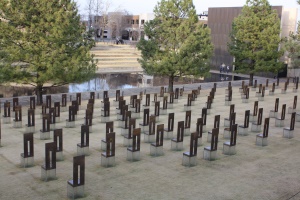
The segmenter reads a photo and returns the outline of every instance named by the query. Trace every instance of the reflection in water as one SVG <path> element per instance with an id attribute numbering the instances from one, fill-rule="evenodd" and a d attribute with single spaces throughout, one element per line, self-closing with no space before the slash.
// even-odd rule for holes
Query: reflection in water
<path id="1" fill-rule="evenodd" d="M 119 89 L 134 88 L 138 87 L 139 74 L 106 74 L 102 75 L 99 75 L 95 78 L 89 81 L 83 83 L 77 84 L 69 84 L 69 92 L 76 92 L 93 91 L 104 90 L 115 89 Z"/>
<path id="2" fill-rule="evenodd" d="M 106 90 L 113 89 L 122 89 L 155 86 L 159 86 L 168 85 L 168 77 L 155 76 L 155 77 L 134 73 L 132 74 L 128 73 L 126 74 L 98 74 L 97 77 L 86 82 L 78 84 L 71 84 L 64 86 L 52 88 L 48 88 L 46 91 L 46 94 L 83 92 L 92 91 Z M 199 83 L 208 82 L 215 82 L 235 80 L 244 80 L 248 78 L 246 78 L 224 74 L 214 74 L 212 73 L 210 77 L 206 78 L 192 78 L 188 77 L 176 78 L 174 81 L 174 85 L 183 84 Z M 0 86 L 0 94 L 4 94 L 4 97 L 8 97 L 26 95 L 30 95 L 34 94 L 34 88 L 32 87 L 4 86 Z"/>

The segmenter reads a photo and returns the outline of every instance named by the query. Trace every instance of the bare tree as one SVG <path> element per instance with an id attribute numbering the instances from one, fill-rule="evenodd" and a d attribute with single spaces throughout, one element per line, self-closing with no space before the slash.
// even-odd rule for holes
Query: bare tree
<path id="1" fill-rule="evenodd" d="M 94 0 L 87 0 L 87 4 L 85 9 L 88 13 L 88 30 L 91 31 L 93 26 L 93 20 L 94 22 L 93 17 L 94 10 L 93 7 L 94 9 L 94 4 L 95 4 Z"/>
<path id="2" fill-rule="evenodd" d="M 112 12 L 108 13 L 108 26 L 111 31 L 112 35 L 112 39 L 113 38 L 121 37 L 121 34 L 124 27 L 122 26 L 123 24 L 122 22 L 123 18 L 124 14 L 125 16 L 125 11 L 119 10 L 114 11 L 116 12 Z"/>

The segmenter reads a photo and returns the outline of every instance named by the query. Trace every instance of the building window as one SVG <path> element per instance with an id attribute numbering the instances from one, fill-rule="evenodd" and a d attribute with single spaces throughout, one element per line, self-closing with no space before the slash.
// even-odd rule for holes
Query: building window
<path id="1" fill-rule="evenodd" d="M 131 24 L 134 24 L 134 20 L 133 21 L 132 19 Z"/>
<path id="2" fill-rule="evenodd" d="M 127 23 L 130 24 L 130 20 L 127 20 Z"/>
<path id="3" fill-rule="evenodd" d="M 144 24 L 145 22 L 145 20 L 141 20 L 141 24 Z"/>
<path id="4" fill-rule="evenodd" d="M 139 24 L 139 20 L 137 18 L 136 23 L 137 24 Z"/>
<path id="5" fill-rule="evenodd" d="M 105 36 L 104 34 L 103 38 L 107 38 L 106 34 Z"/>
<path id="6" fill-rule="evenodd" d="M 109 32 L 106 30 L 104 30 L 104 33 L 107 34 Z"/>

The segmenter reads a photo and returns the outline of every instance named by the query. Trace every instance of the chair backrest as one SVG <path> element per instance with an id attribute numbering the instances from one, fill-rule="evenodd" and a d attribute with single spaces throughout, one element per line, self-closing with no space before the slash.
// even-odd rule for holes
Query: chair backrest
<path id="1" fill-rule="evenodd" d="M 230 145 L 231 146 L 235 146 L 236 145 L 237 131 L 237 124 L 232 124 L 230 129 L 231 129 Z"/>
<path id="2" fill-rule="evenodd" d="M 220 126 L 220 115 L 215 115 L 214 122 L 214 128 L 219 128 Z"/>
<path id="3" fill-rule="evenodd" d="M 106 122 L 106 133 L 114 132 L 114 122 L 112 121 L 108 122 Z"/>
<path id="4" fill-rule="evenodd" d="M 136 127 L 136 119 L 134 118 L 130 118 L 128 128 L 128 136 L 129 140 L 131 137 L 132 139 L 133 131 Z"/>
<path id="5" fill-rule="evenodd" d="M 63 151 L 63 129 L 61 128 L 59 129 L 55 129 L 53 135 L 54 135 L 53 138 L 56 148 L 56 151 L 59 152 Z"/>
<path id="6" fill-rule="evenodd" d="M 89 145 L 89 126 L 87 125 L 82 125 L 81 128 L 81 146 L 85 146 L 88 147 Z"/>
<path id="7" fill-rule="evenodd" d="M 149 135 L 155 135 L 155 129 L 156 117 L 152 115 L 150 116 L 149 125 Z"/>
<path id="8" fill-rule="evenodd" d="M 34 142 L 33 133 L 26 133 L 24 134 L 23 135 L 23 146 L 24 150 L 23 155 L 24 158 L 31 157 L 35 156 L 34 155 L 34 144 L 33 144 Z"/>
<path id="9" fill-rule="evenodd" d="M 164 87 L 161 87 L 160 90 L 160 97 L 163 97 L 164 95 L 164 91 L 165 91 Z"/>
<path id="10" fill-rule="evenodd" d="M 35 109 L 36 108 L 36 104 L 35 97 L 33 96 L 31 97 L 30 98 L 30 109 Z"/>
<path id="11" fill-rule="evenodd" d="M 249 120 L 250 114 L 250 110 L 246 110 L 245 112 L 244 123 L 244 128 L 248 128 L 249 126 Z"/>
<path id="12" fill-rule="evenodd" d="M 148 125 L 149 123 L 149 116 L 150 118 L 149 113 L 149 109 L 147 108 L 148 109 L 144 109 L 143 122 L 142 122 L 144 126 Z"/>
<path id="13" fill-rule="evenodd" d="M 77 156 L 73 157 L 73 185 L 76 186 L 84 185 L 85 183 L 85 156 L 83 155 L 79 156 Z M 78 176 L 79 173 L 79 178 Z M 79 172 L 78 170 L 79 168 Z"/>
<path id="14" fill-rule="evenodd" d="M 179 95 L 179 88 L 175 88 L 174 99 L 178 99 Z"/>
<path id="15" fill-rule="evenodd" d="M 17 105 L 16 107 L 15 105 L 15 121 L 22 121 L 22 106 L 21 105 Z"/>
<path id="16" fill-rule="evenodd" d="M 192 134 L 191 132 L 190 141 L 190 156 L 196 156 L 197 154 L 198 139 L 197 134 L 198 136 L 197 132 L 193 132 Z"/>
<path id="17" fill-rule="evenodd" d="M 235 111 L 233 114 L 232 112 L 230 118 L 230 122 L 229 129 L 231 130 L 232 125 L 235 124 L 236 115 Z"/>
<path id="18" fill-rule="evenodd" d="M 293 105 L 293 109 L 296 109 L 297 105 L 297 95 L 295 95 L 294 98 Z"/>
<path id="19" fill-rule="evenodd" d="M 191 106 L 192 98 L 192 94 L 188 94 L 187 102 L 187 106 Z"/>
<path id="20" fill-rule="evenodd" d="M 132 149 L 134 151 L 139 151 L 140 149 L 140 140 L 141 128 L 137 128 L 133 130 L 133 138 L 132 142 L 133 140 Z"/>
<path id="21" fill-rule="evenodd" d="M 168 118 L 168 126 L 167 130 L 169 131 L 173 131 L 174 127 L 174 113 L 169 113 Z"/>
<path id="22" fill-rule="evenodd" d="M 128 128 L 129 122 L 131 118 L 131 111 L 125 111 L 124 127 L 126 130 Z"/>
<path id="23" fill-rule="evenodd" d="M 264 138 L 268 137 L 269 123 L 269 118 L 265 118 L 265 120 L 263 132 L 263 136 Z"/>
<path id="24" fill-rule="evenodd" d="M 50 124 L 51 120 L 50 118 L 50 114 L 44 114 L 42 117 L 42 132 L 49 132 L 50 130 Z"/>
<path id="25" fill-rule="evenodd" d="M 186 111 L 185 120 L 185 128 L 190 128 L 191 124 L 191 109 L 190 111 Z"/>
<path id="26" fill-rule="evenodd" d="M 78 103 L 78 105 L 81 105 L 81 93 L 76 93 L 76 99 Z"/>
<path id="27" fill-rule="evenodd" d="M 262 92 L 261 97 L 264 97 L 265 93 L 265 86 L 262 87 L 262 91 L 261 94 Z"/>
<path id="28" fill-rule="evenodd" d="M 228 101 L 232 101 L 232 89 L 229 89 L 228 92 Z"/>
<path id="29" fill-rule="evenodd" d="M 95 99 L 95 92 L 90 92 L 90 98 L 94 103 Z"/>
<path id="30" fill-rule="evenodd" d="M 276 98 L 275 102 L 275 106 L 274 111 L 277 112 L 278 112 L 279 102 L 279 98 Z"/>
<path id="31" fill-rule="evenodd" d="M 140 105 L 141 107 L 140 103 L 141 105 L 141 100 L 140 99 L 136 99 L 135 104 L 135 113 L 140 113 Z"/>
<path id="32" fill-rule="evenodd" d="M 163 146 L 163 142 L 164 128 L 164 124 L 159 124 L 158 126 L 157 124 L 156 139 L 156 144 L 154 145 L 159 146 Z"/>
<path id="33" fill-rule="evenodd" d="M 13 111 L 15 111 L 15 107 L 19 105 L 19 98 L 18 97 L 14 97 L 13 100 Z"/>
<path id="34" fill-rule="evenodd" d="M 230 106 L 229 119 L 230 119 L 232 113 L 234 113 L 235 105 L 236 104 L 231 104 Z"/>
<path id="35" fill-rule="evenodd" d="M 105 98 L 109 98 L 108 93 L 108 91 L 103 91 L 103 101 Z"/>
<path id="36" fill-rule="evenodd" d="M 275 90 L 275 83 L 273 83 L 272 86 L 271 92 L 274 92 Z"/>
<path id="37" fill-rule="evenodd" d="M 212 131 L 211 146 L 211 151 L 215 151 L 217 150 L 218 138 L 219 132 L 219 128 L 213 128 Z"/>
<path id="38" fill-rule="evenodd" d="M 282 106 L 281 119 L 282 120 L 286 119 L 285 118 L 286 106 L 286 104 L 283 104 Z"/>
<path id="39" fill-rule="evenodd" d="M 263 112 L 263 108 L 259 108 L 259 110 L 257 120 L 257 125 L 261 125 L 262 121 Z"/>
<path id="40" fill-rule="evenodd" d="M 116 90 L 115 99 L 115 101 L 119 101 L 120 93 L 121 95 L 120 90 Z"/>
<path id="41" fill-rule="evenodd" d="M 207 109 L 211 109 L 211 105 L 213 97 L 212 96 L 208 96 L 207 99 Z"/>
<path id="42" fill-rule="evenodd" d="M 115 156 L 115 132 L 109 132 L 111 133 L 107 133 L 106 136 L 106 153 L 107 157 L 110 157 Z"/>
<path id="43" fill-rule="evenodd" d="M 172 104 L 174 103 L 174 92 L 170 92 L 169 95 L 169 103 Z"/>
<path id="44" fill-rule="evenodd" d="M 44 165 L 46 169 L 46 170 L 55 169 L 56 169 L 56 143 L 54 142 L 50 142 L 52 143 L 45 143 L 45 165 Z"/>
<path id="45" fill-rule="evenodd" d="M 203 122 L 202 118 L 198 118 L 197 120 L 196 127 L 196 131 L 198 135 L 198 138 L 202 138 L 203 128 Z"/>
<path id="46" fill-rule="evenodd" d="M 167 109 L 168 101 L 168 96 L 164 96 L 163 99 L 163 109 Z"/>
<path id="47" fill-rule="evenodd" d="M 35 126 L 35 109 L 28 109 L 28 121 L 27 126 L 30 127 Z"/>
<path id="48" fill-rule="evenodd" d="M 258 106 L 258 101 L 255 101 L 254 103 L 253 116 L 257 116 Z"/>
<path id="49" fill-rule="evenodd" d="M 291 116 L 290 129 L 290 130 L 294 130 L 295 121 L 296 113 L 297 112 L 293 112 Z"/>
<path id="50" fill-rule="evenodd" d="M 206 125 L 207 117 L 207 108 L 202 108 L 202 112 L 201 117 L 203 120 L 203 125 Z"/>
<path id="51" fill-rule="evenodd" d="M 10 113 L 10 102 L 6 101 L 5 103 L 4 101 L 4 117 L 10 117 L 11 116 Z"/>
<path id="52" fill-rule="evenodd" d="M 67 95 L 66 94 L 62 94 L 62 100 L 61 98 L 62 105 L 60 106 L 65 107 L 67 106 Z"/>
<path id="53" fill-rule="evenodd" d="M 178 122 L 177 133 L 177 142 L 182 142 L 183 141 L 184 129 L 184 121 L 180 121 Z"/>
<path id="54" fill-rule="evenodd" d="M 150 94 L 146 94 L 145 102 L 145 106 L 150 106 Z"/>

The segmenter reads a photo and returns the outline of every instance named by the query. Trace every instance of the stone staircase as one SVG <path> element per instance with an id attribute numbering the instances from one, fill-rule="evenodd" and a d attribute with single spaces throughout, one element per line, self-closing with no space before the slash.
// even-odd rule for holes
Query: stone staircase
<path id="1" fill-rule="evenodd" d="M 141 72 L 143 71 L 140 65 L 137 60 L 137 59 L 141 57 L 140 51 L 132 45 L 125 45 L 127 44 L 121 45 L 111 44 L 102 42 L 98 42 L 95 47 L 91 49 L 91 53 L 94 54 L 94 59 L 98 60 L 96 73 L 102 74 L 105 73 L 112 73 L 119 72 L 117 73 L 134 72 Z"/>

